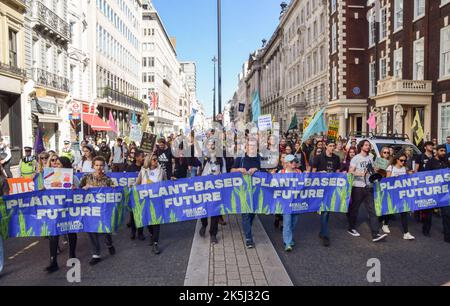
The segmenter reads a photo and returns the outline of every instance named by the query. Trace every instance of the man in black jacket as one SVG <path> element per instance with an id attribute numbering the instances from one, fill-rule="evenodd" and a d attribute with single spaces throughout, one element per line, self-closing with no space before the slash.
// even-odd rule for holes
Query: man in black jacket
<path id="1" fill-rule="evenodd" d="M 449 168 L 450 166 L 447 156 L 446 145 L 438 145 L 436 151 L 436 153 L 434 158 L 428 161 L 425 168 L 426 171 L 436 170 Z M 446 206 L 441 208 L 441 213 L 443 222 L 444 234 L 444 238 L 445 242 L 450 243 L 450 206 Z M 424 221 L 424 226 L 423 230 L 425 235 L 429 234 L 431 228 L 432 216 L 431 212 Z"/>

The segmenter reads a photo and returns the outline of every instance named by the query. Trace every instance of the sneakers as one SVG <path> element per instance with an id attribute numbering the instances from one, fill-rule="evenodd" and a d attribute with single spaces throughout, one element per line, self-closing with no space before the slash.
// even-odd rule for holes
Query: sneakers
<path id="1" fill-rule="evenodd" d="M 89 265 L 93 266 L 94 265 L 98 264 L 101 260 L 101 258 L 99 257 L 92 257 L 90 261 L 89 260 Z"/>
<path id="2" fill-rule="evenodd" d="M 360 237 L 360 233 L 358 232 L 354 229 L 351 229 L 347 231 L 349 234 L 355 237 Z"/>
<path id="3" fill-rule="evenodd" d="M 323 246 L 328 247 L 330 246 L 330 241 L 329 237 L 321 237 L 322 242 Z"/>
<path id="4" fill-rule="evenodd" d="M 211 245 L 212 243 L 213 245 L 218 243 L 218 240 L 216 236 L 214 235 L 213 234 L 210 238 Z"/>
<path id="5" fill-rule="evenodd" d="M 246 243 L 246 247 L 247 249 L 251 249 L 254 248 L 254 244 L 253 241 L 247 241 Z"/>
<path id="6" fill-rule="evenodd" d="M 202 226 L 199 232 L 200 236 L 203 237 L 205 236 L 206 228 L 207 227 Z"/>
<path id="7" fill-rule="evenodd" d="M 382 231 L 387 234 L 391 233 L 388 225 L 383 225 L 382 227 Z"/>
<path id="8" fill-rule="evenodd" d="M 57 271 L 58 270 L 59 270 L 58 264 L 56 263 L 52 263 L 47 267 L 46 266 L 45 271 L 49 272 L 47 273 L 52 273 Z"/>
<path id="9" fill-rule="evenodd" d="M 378 234 L 380 233 L 376 234 L 375 237 L 374 235 L 372 241 L 374 242 L 378 242 L 384 240 L 387 236 L 387 234 Z"/>
<path id="10" fill-rule="evenodd" d="M 408 232 L 409 233 L 405 233 L 403 236 L 403 239 L 406 240 L 413 240 L 416 238 L 413 236 Z"/>
<path id="11" fill-rule="evenodd" d="M 153 245 L 152 252 L 153 253 L 156 255 L 159 255 L 160 253 L 160 252 L 159 248 L 158 243 L 155 242 Z"/>
<path id="12" fill-rule="evenodd" d="M 108 246 L 108 250 L 110 255 L 114 255 L 116 252 L 115 247 L 114 246 L 110 246 L 109 248 Z"/>
<path id="13" fill-rule="evenodd" d="M 287 252 L 291 252 L 293 249 L 292 245 L 288 245 L 286 246 L 285 247 L 285 251 Z"/>

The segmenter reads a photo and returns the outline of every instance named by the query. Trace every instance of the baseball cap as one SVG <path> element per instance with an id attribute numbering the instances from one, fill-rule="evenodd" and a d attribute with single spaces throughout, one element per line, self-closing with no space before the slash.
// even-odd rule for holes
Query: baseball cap
<path id="1" fill-rule="evenodd" d="M 28 146 L 25 146 L 24 149 L 26 151 L 32 151 L 32 147 Z"/>
<path id="2" fill-rule="evenodd" d="M 65 140 L 64 143 L 65 144 L 70 144 L 70 141 L 69 140 Z"/>
<path id="3" fill-rule="evenodd" d="M 298 160 L 294 155 L 290 154 L 285 157 L 285 162 L 298 162 Z"/>
<path id="4" fill-rule="evenodd" d="M 436 149 L 439 150 L 443 149 L 446 150 L 446 145 L 444 144 L 440 144 L 442 145 L 438 145 Z"/>

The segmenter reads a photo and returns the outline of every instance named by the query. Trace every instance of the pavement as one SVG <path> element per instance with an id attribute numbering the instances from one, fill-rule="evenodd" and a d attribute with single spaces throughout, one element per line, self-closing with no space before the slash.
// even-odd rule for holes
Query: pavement
<path id="1" fill-rule="evenodd" d="M 291 253 L 284 252 L 281 230 L 274 227 L 274 216 L 257 216 L 253 226 L 255 249 L 245 249 L 240 216 L 227 216 L 227 225 L 219 227 L 218 244 L 211 246 L 208 234 L 205 238 L 199 236 L 200 223 L 196 221 L 176 223 L 162 226 L 160 246 L 162 251 L 160 255 L 153 255 L 147 241 L 129 240 L 129 229 L 125 228 L 113 236 L 117 253 L 111 257 L 103 248 L 104 260 L 94 267 L 87 265 L 91 255 L 87 234 L 79 234 L 77 255 L 81 262 L 81 284 L 67 283 L 66 274 L 69 268 L 65 267 L 68 254 L 67 246 L 63 246 L 63 252 L 59 257 L 60 270 L 50 275 L 42 270 L 49 264 L 49 251 L 48 240 L 41 238 L 18 238 L 5 241 L 5 269 L 0 275 L 0 286 L 23 285 L 54 285 L 61 286 L 74 285 L 91 286 L 95 285 L 194 286 L 290 286 L 341 285 L 347 286 L 394 285 L 442 285 L 450 282 L 450 244 L 443 242 L 441 218 L 434 218 L 431 239 L 421 235 L 421 225 L 411 218 L 410 231 L 416 238 L 415 242 L 402 240 L 399 218 L 390 225 L 392 233 L 385 242 L 375 243 L 371 241 L 365 212 L 361 210 L 358 229 L 362 237 L 352 237 L 346 231 L 346 219 L 344 214 L 332 214 L 330 218 L 331 246 L 327 248 L 321 245 L 318 235 L 321 218 L 316 214 L 301 215 L 295 234 L 296 245 Z M 371 267 L 366 264 L 373 258 L 378 259 L 381 266 L 381 283 L 370 283 L 366 280 Z"/>

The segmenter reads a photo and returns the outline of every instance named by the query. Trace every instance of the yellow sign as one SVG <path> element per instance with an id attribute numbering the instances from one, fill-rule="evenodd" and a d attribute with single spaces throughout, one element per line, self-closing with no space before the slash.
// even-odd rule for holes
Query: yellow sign
<path id="1" fill-rule="evenodd" d="M 36 96 L 39 98 L 47 96 L 47 90 L 42 88 L 36 88 Z"/>
<path id="2" fill-rule="evenodd" d="M 333 139 L 335 142 L 338 138 L 339 128 L 339 120 L 331 119 L 330 118 L 328 125 L 328 139 Z"/>

